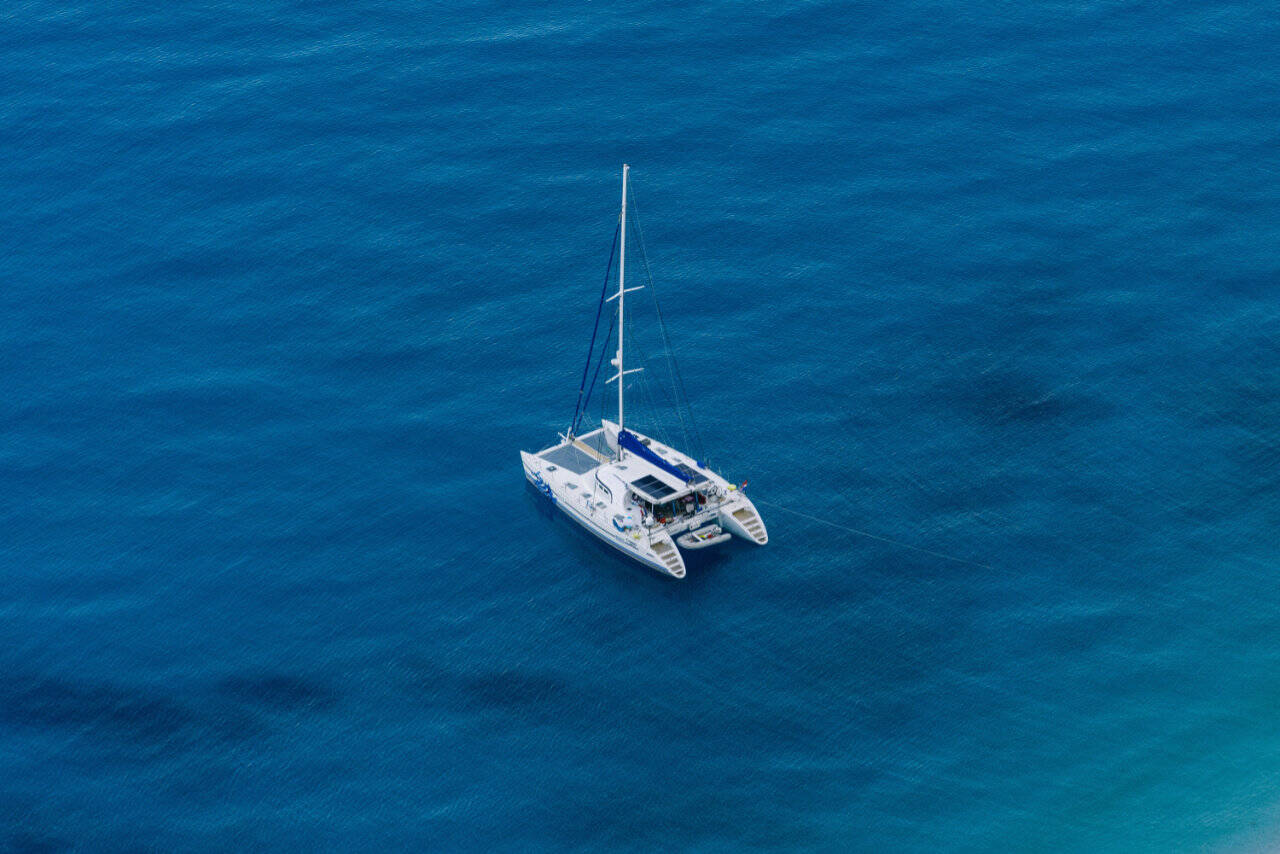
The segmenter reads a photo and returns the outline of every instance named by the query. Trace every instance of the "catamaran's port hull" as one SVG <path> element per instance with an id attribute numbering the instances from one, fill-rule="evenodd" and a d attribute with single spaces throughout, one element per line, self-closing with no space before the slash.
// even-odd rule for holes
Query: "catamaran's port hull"
<path id="1" fill-rule="evenodd" d="M 683 565 L 680 566 L 678 573 L 670 571 L 665 565 L 658 561 L 650 559 L 638 551 L 640 541 L 626 540 L 620 536 L 616 538 L 601 530 L 585 518 L 574 508 L 561 501 L 546 497 L 547 501 L 552 501 L 555 506 L 576 523 L 597 538 L 624 555 L 637 561 L 663 574 L 682 579 L 685 574 Z M 533 473 L 526 462 L 524 469 L 528 482 L 538 489 L 535 473 Z M 635 541 L 636 545 L 629 545 Z"/>

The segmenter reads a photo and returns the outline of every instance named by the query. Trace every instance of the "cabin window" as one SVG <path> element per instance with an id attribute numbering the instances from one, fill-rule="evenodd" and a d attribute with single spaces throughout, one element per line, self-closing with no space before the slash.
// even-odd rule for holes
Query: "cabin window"
<path id="1" fill-rule="evenodd" d="M 574 483 L 566 483 L 566 487 L 569 489 L 577 489 L 578 485 Z"/>

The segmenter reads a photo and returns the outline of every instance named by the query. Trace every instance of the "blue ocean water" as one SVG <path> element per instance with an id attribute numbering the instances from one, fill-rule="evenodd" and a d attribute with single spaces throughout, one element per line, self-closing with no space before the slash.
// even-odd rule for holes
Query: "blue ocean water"
<path id="1" fill-rule="evenodd" d="M 1263 850 L 1280 843 L 1280 587 L 1275 583 L 1280 515 L 1280 19 L 1259 3 L 780 3 L 398 4 L 381 1 L 158 4 L 10 3 L 0 29 L 0 392 L 0 847 L 16 850 L 236 850 L 241 849 L 1003 851 Z M 762 504 L 772 542 L 715 553 L 677 583 L 627 563 L 554 514 L 524 485 L 516 450 L 542 447 L 568 425 L 627 161 L 653 276 L 700 433 L 715 465 L 761 500 L 971 563 L 856 536 Z"/>

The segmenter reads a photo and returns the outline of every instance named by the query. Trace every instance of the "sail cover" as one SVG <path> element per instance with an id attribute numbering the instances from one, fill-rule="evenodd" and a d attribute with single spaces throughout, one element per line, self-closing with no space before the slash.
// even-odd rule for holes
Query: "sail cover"
<path id="1" fill-rule="evenodd" d="M 689 483 L 693 479 L 690 474 L 683 471 L 665 460 L 642 443 L 630 432 L 623 430 L 618 433 L 618 445 L 624 449 L 632 452 L 669 474 L 679 479 L 685 483 Z"/>

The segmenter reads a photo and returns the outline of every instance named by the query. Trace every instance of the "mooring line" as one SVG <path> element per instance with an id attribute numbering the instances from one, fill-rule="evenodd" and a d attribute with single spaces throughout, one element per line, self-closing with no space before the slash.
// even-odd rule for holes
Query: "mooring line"
<path id="1" fill-rule="evenodd" d="M 786 512 L 860 536 L 865 537 L 946 560 L 994 570 L 995 566 L 934 551 L 841 524 L 829 521 L 812 515 L 753 497 L 751 502 L 765 505 Z"/>

